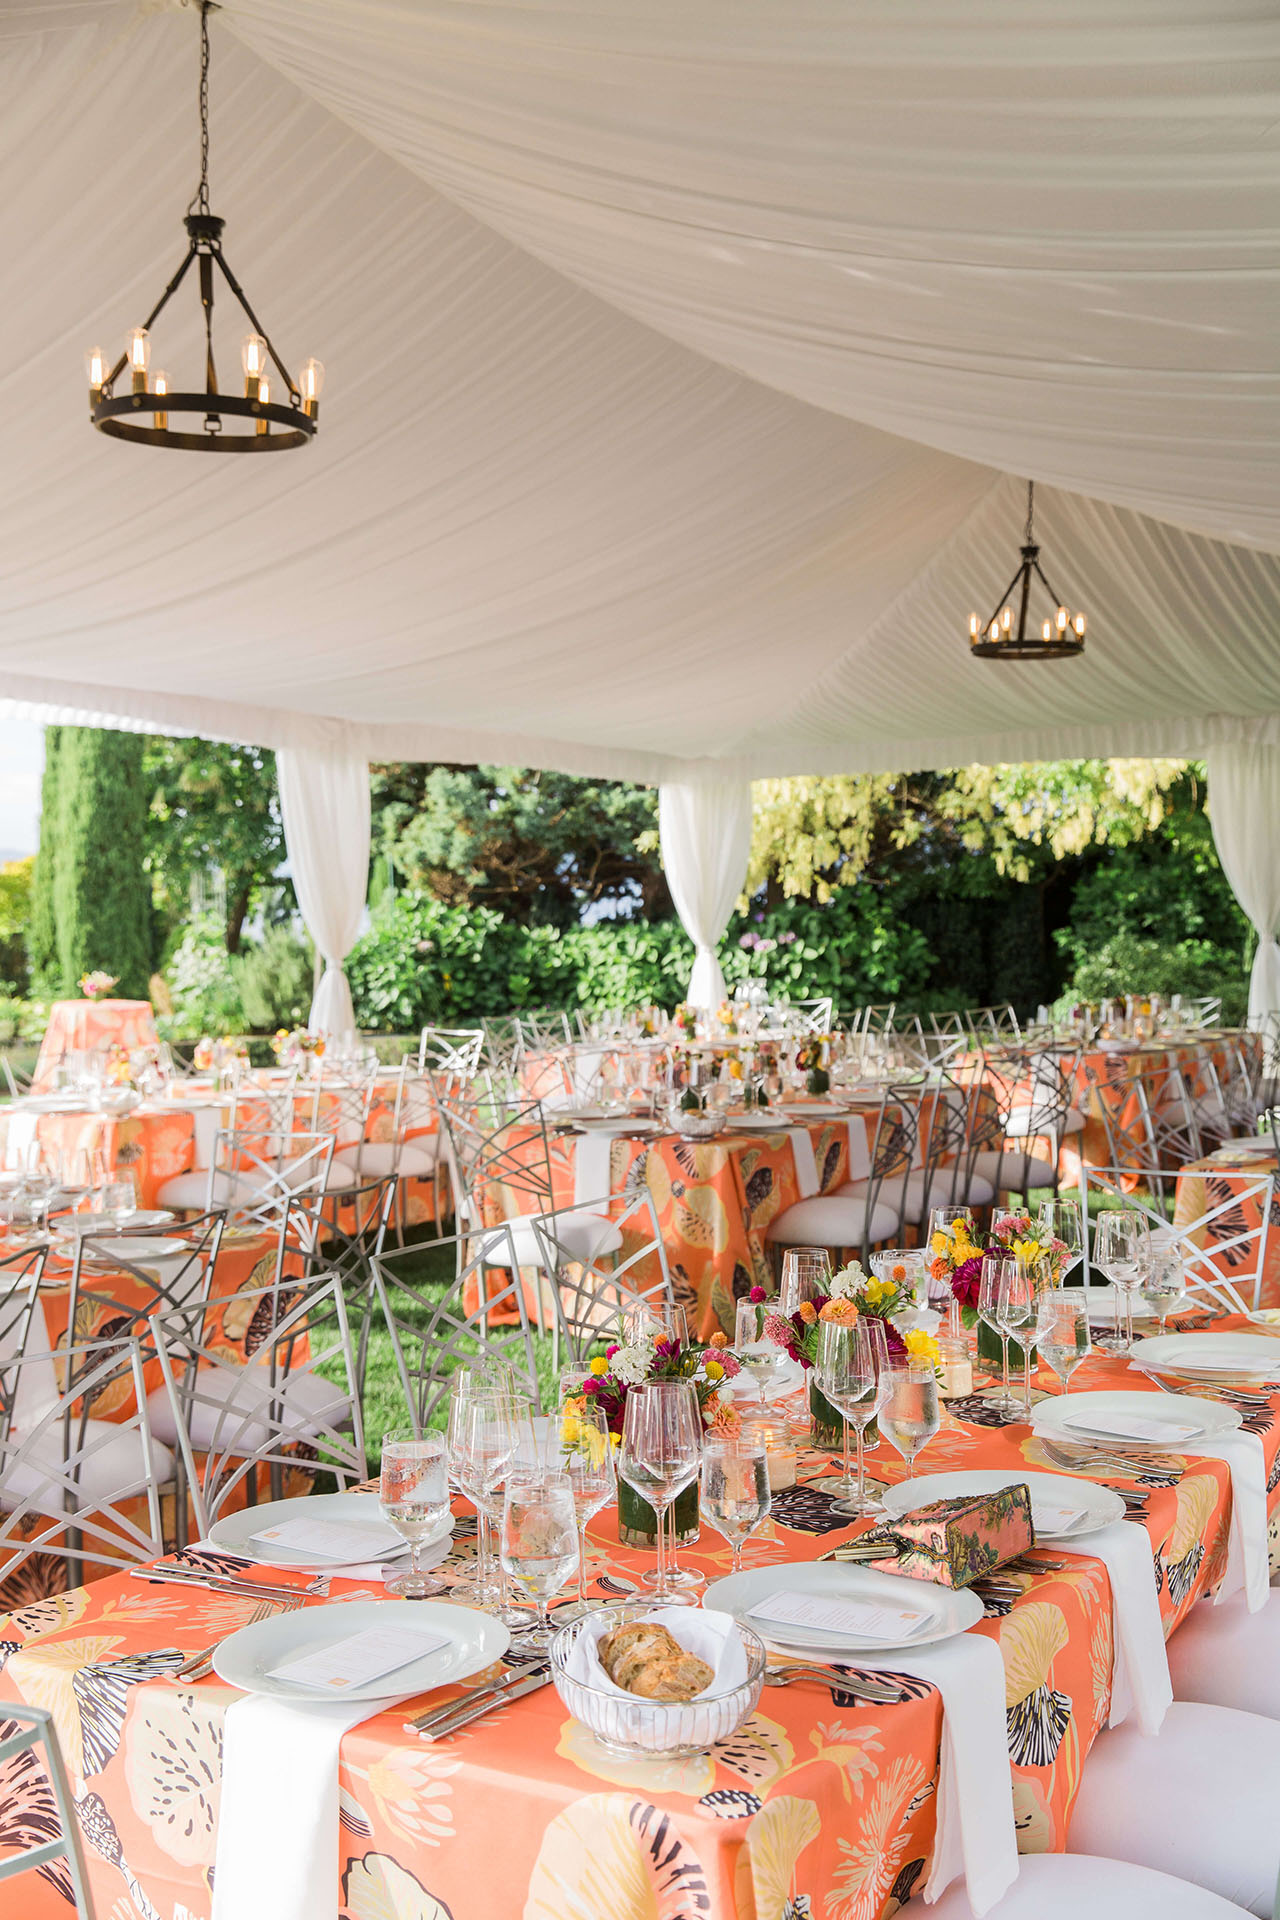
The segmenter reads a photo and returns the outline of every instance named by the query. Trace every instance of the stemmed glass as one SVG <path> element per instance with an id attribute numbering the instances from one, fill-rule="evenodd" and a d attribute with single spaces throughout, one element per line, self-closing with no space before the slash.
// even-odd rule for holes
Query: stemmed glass
<path id="1" fill-rule="evenodd" d="M 1185 1289 L 1185 1274 L 1182 1252 L 1177 1246 L 1165 1247 L 1152 1246 L 1140 1289 L 1144 1301 L 1157 1314 L 1159 1335 L 1165 1335 L 1169 1313 L 1183 1296 Z"/>
<path id="2" fill-rule="evenodd" d="M 573 1490 L 566 1476 L 556 1476 L 543 1479 L 510 1478 L 505 1491 L 501 1538 L 501 1565 L 511 1580 L 535 1603 L 537 1621 L 519 1635 L 519 1650 L 546 1651 L 554 1633 L 549 1620 L 549 1602 L 571 1576 L 579 1555 Z"/>
<path id="3" fill-rule="evenodd" d="M 1092 1346 L 1084 1293 L 1078 1288 L 1062 1289 L 1046 1289 L 1040 1294 L 1037 1304 L 1038 1350 L 1041 1358 L 1061 1380 L 1064 1392 L 1068 1392 L 1070 1375 L 1078 1364 L 1088 1357 Z"/>
<path id="4" fill-rule="evenodd" d="M 1021 1411 L 1028 1423 L 1031 1416 L 1031 1350 L 1037 1338 L 1037 1289 L 1033 1263 L 1013 1256 L 1002 1263 L 996 1309 L 996 1324 L 1004 1340 L 1015 1339 L 1023 1355 L 1023 1398 Z M 1006 1347 L 1006 1381 L 1007 1377 L 1007 1351 Z"/>
<path id="5" fill-rule="evenodd" d="M 820 1390 L 843 1415 L 843 1474 L 838 1486 L 845 1497 L 836 1503 L 840 1512 L 857 1515 L 878 1514 L 881 1510 L 880 1502 L 867 1494 L 865 1475 L 865 1430 L 879 1410 L 887 1390 L 888 1351 L 883 1321 L 863 1315 L 851 1328 L 825 1322 L 819 1324 L 819 1342 L 815 1369 Z M 850 1473 L 849 1432 L 851 1425 L 857 1434 L 857 1478 Z"/>
<path id="6" fill-rule="evenodd" d="M 978 1307 L 979 1319 L 1000 1337 L 1002 1345 L 1002 1387 L 1000 1393 L 990 1397 L 987 1403 L 1003 1414 L 1010 1415 L 1019 1411 L 1018 1404 L 1011 1393 L 1010 1384 L 1008 1350 L 1009 1332 L 1001 1327 L 999 1313 L 1003 1271 L 1010 1257 L 998 1250 L 983 1257 Z"/>
<path id="7" fill-rule="evenodd" d="M 968 1206 L 958 1205 L 932 1208 L 930 1219 L 930 1238 L 936 1233 L 946 1231 L 960 1221 L 964 1221 L 971 1233 L 975 1225 L 975 1218 L 972 1208 Z"/>
<path id="8" fill-rule="evenodd" d="M 584 1402 L 579 1408 L 563 1410 L 560 1425 L 563 1472 L 572 1490 L 579 1541 L 578 1603 L 574 1611 L 563 1610 L 561 1618 L 576 1618 L 593 1608 L 586 1595 L 587 1530 L 590 1519 L 617 1494 L 611 1435 L 603 1408 Z"/>
<path id="9" fill-rule="evenodd" d="M 789 1247 L 783 1254 L 778 1308 L 784 1317 L 793 1315 L 803 1303 L 816 1295 L 829 1293 L 833 1269 L 829 1249 L 813 1247 Z"/>
<path id="10" fill-rule="evenodd" d="M 743 1545 L 767 1517 L 771 1504 L 766 1445 L 762 1437 L 710 1435 L 704 1443 L 701 1471 L 701 1515 L 729 1542 L 732 1552 L 732 1573 L 740 1573 Z"/>
<path id="11" fill-rule="evenodd" d="M 461 1486 L 476 1508 L 478 1521 L 477 1544 L 477 1604 L 512 1625 L 495 1575 L 491 1528 L 501 1513 L 501 1489 L 510 1466 L 523 1440 L 532 1448 L 532 1433 L 528 1403 L 501 1392 L 481 1388 L 461 1397 L 458 1411 L 457 1454 Z M 513 1624 L 524 1625 L 524 1616 L 516 1610 Z"/>
<path id="12" fill-rule="evenodd" d="M 1151 1247 L 1146 1221 L 1136 1209 L 1118 1208 L 1105 1211 L 1096 1220 L 1094 1262 L 1103 1270 L 1122 1296 L 1125 1304 L 1125 1325 L 1119 1352 L 1131 1354 L 1134 1344 L 1133 1319 L 1133 1297 L 1141 1283 Z"/>
<path id="13" fill-rule="evenodd" d="M 397 1430 L 384 1435 L 381 1454 L 380 1505 L 384 1519 L 410 1544 L 410 1571 L 386 1583 L 386 1592 L 408 1599 L 423 1599 L 444 1591 L 446 1583 L 424 1572 L 419 1564 L 423 1543 L 440 1526 L 450 1511 L 445 1439 L 437 1434 L 416 1435 L 410 1430 Z"/>
<path id="14" fill-rule="evenodd" d="M 701 1453 L 701 1419 L 695 1390 L 691 1382 L 659 1381 L 631 1389 L 626 1398 L 624 1429 L 617 1465 L 618 1476 L 655 1509 L 657 1520 L 655 1569 L 644 1576 L 645 1584 L 653 1587 L 657 1596 L 672 1603 L 692 1601 L 687 1585 L 674 1585 L 674 1554 L 669 1568 L 665 1541 L 667 1513 L 678 1495 L 697 1478 Z"/>
<path id="15" fill-rule="evenodd" d="M 1040 1200 L 1037 1221 L 1039 1228 L 1049 1233 L 1064 1249 L 1062 1260 L 1064 1272 L 1076 1264 L 1080 1259 L 1084 1245 L 1081 1209 L 1078 1202 L 1055 1197 Z"/>
<path id="16" fill-rule="evenodd" d="M 941 1422 L 935 1370 L 927 1363 L 894 1360 L 887 1369 L 888 1387 L 879 1418 L 881 1432 L 907 1463 L 908 1478 L 914 1477 L 915 1458 L 938 1431 Z"/>

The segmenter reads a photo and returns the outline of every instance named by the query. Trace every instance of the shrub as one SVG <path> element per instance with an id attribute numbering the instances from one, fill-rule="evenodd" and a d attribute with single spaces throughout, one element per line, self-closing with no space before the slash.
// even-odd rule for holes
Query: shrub
<path id="1" fill-rule="evenodd" d="M 267 927 L 260 944 L 245 946 L 231 961 L 231 975 L 237 989 L 244 1020 L 251 1031 L 265 1032 L 306 1023 L 312 998 L 313 976 L 312 949 L 289 924 Z"/>

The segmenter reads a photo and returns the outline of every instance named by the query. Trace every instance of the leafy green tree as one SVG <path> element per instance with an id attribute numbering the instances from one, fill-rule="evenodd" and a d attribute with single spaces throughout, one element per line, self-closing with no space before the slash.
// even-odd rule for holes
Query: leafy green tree
<path id="1" fill-rule="evenodd" d="M 147 804 L 142 770 L 144 742 L 140 734 L 63 726 L 47 729 L 47 765 L 42 797 L 41 840 L 32 917 L 32 944 L 44 991 L 70 994 L 83 973 L 100 967 L 118 976 L 121 996 L 146 998 L 151 967 L 152 921 L 150 886 L 142 863 Z"/>
<path id="2" fill-rule="evenodd" d="M 189 738 L 154 736 L 147 739 L 144 767 L 150 796 L 147 832 L 147 862 L 159 902 L 174 927 L 189 916 L 192 877 L 215 867 L 222 868 L 226 887 L 225 946 L 229 954 L 239 953 L 246 919 L 257 906 L 272 905 L 280 887 L 275 874 L 286 856 L 273 753 L 259 747 Z"/>
<path id="3" fill-rule="evenodd" d="M 0 979 L 12 990 L 20 992 L 27 983 L 26 935 L 31 916 L 34 855 L 0 865 Z"/>
<path id="4" fill-rule="evenodd" d="M 402 879 L 449 905 L 490 906 L 506 919 L 570 927 L 591 909 L 660 917 L 670 913 L 670 900 L 655 848 L 644 850 L 636 844 L 656 823 L 656 793 L 624 783 L 582 779 L 560 773 L 510 767 L 404 763 L 373 769 L 375 851 L 388 856 Z"/>

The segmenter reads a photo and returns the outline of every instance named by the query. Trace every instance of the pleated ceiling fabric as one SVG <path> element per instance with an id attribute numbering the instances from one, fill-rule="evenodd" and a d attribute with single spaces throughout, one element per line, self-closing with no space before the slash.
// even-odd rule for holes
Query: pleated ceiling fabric
<path id="1" fill-rule="evenodd" d="M 1199 753 L 1215 742 L 1280 744 L 1280 429 L 1276 372 L 1276 22 L 1272 6 L 1181 0 L 984 0 L 959 18 L 940 0 L 682 0 L 467 0 L 230 0 L 213 18 L 212 195 L 235 271 L 291 365 L 317 353 L 329 369 L 315 445 L 249 462 L 134 449 L 90 432 L 80 356 L 91 343 L 118 348 L 177 266 L 195 170 L 195 13 L 146 0 L 69 0 L 0 12 L 0 247 L 12 271 L 0 321 L 0 697 L 69 719 L 121 722 L 368 758 L 490 759 L 666 783 L 1083 754 Z M 1028 474 L 1050 578 L 1090 615 L 1089 652 L 1067 665 L 998 668 L 968 659 L 967 613 L 987 614 L 1016 562 Z M 199 365 L 194 297 L 153 341 L 153 367 Z M 224 313 L 218 363 L 238 378 L 240 332 Z"/>

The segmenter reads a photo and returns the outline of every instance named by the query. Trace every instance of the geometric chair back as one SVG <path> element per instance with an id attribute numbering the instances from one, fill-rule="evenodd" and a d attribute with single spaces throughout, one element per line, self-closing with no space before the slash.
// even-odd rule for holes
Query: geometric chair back
<path id="1" fill-rule="evenodd" d="M 1178 1251 L 1182 1256 L 1187 1296 L 1208 1298 L 1219 1311 L 1248 1315 L 1260 1305 L 1276 1176 L 1269 1171 L 1247 1177 L 1233 1171 L 1228 1190 L 1194 1219 L 1171 1226 L 1159 1198 L 1148 1190 L 1126 1191 L 1133 1180 L 1133 1168 L 1084 1165 L 1081 1175 L 1081 1205 L 1087 1220 L 1090 1193 L 1140 1213 L 1159 1248 Z M 1085 1246 L 1083 1262 L 1085 1284 L 1106 1284 Z"/>
<path id="2" fill-rule="evenodd" d="M 0 1704 L 0 1777 L 3 1781 L 6 1831 L 20 1835 L 26 1844 L 0 1861 L 0 1882 L 37 1870 L 56 1887 L 66 1905 L 58 1909 L 82 1920 L 94 1920 L 94 1910 L 76 1810 L 51 1710 L 7 1699 Z M 0 1908 L 18 1918 L 27 1908 L 16 1892 Z"/>
<path id="3" fill-rule="evenodd" d="M 557 1373 L 562 1363 L 583 1364 L 608 1341 L 621 1341 L 624 1314 L 641 1307 L 664 1320 L 676 1299 L 654 1199 L 646 1186 L 620 1202 L 614 1197 L 587 1204 L 586 1211 L 604 1216 L 624 1235 L 621 1253 L 593 1257 L 577 1235 L 571 1247 L 557 1236 L 558 1217 L 555 1213 L 534 1217 L 532 1227 L 540 1254 L 539 1284 L 551 1290 L 555 1313 L 552 1363 Z"/>

